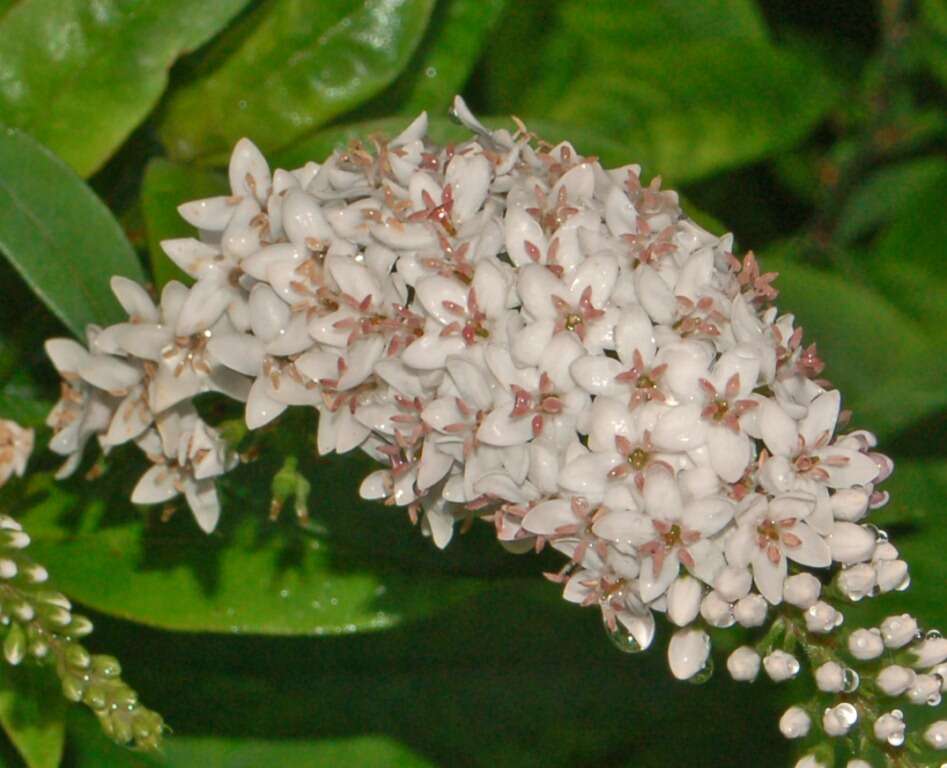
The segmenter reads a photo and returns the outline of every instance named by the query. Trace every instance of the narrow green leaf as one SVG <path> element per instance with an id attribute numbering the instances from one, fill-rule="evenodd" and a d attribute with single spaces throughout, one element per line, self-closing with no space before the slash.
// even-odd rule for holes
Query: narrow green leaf
<path id="1" fill-rule="evenodd" d="M 230 193 L 226 175 L 190 166 L 176 165 L 162 158 L 150 160 L 146 168 L 141 189 L 141 206 L 146 228 L 148 251 L 154 283 L 159 291 L 169 280 L 178 280 L 189 285 L 193 280 L 169 259 L 160 246 L 162 240 L 177 237 L 194 236 L 194 229 L 177 213 L 177 207 L 184 202 L 211 196 Z"/>
<path id="2" fill-rule="evenodd" d="M 675 183 L 686 182 L 787 149 L 800 140 L 821 119 L 833 102 L 838 91 L 813 58 L 787 50 L 738 40 L 723 44 L 717 41 L 697 42 L 644 49 L 600 47 L 595 55 L 587 51 L 588 59 L 564 92 L 560 91 L 553 100 L 547 100 L 541 89 L 527 100 L 523 116 L 540 115 L 559 122 L 583 124 L 626 145 L 629 161 L 641 162 L 648 175 L 660 174 Z"/>
<path id="3" fill-rule="evenodd" d="M 423 40 L 401 77 L 397 80 L 377 98 L 358 111 L 367 115 L 398 113 L 413 115 L 425 110 L 434 115 L 445 114 L 455 94 L 462 91 L 486 41 L 506 4 L 506 0 L 443 0 L 436 5 Z"/>
<path id="4" fill-rule="evenodd" d="M 0 20 L 0 70 L 4 87 L 0 88 L 0 111 L 4 121 L 28 131 L 60 155 L 84 177 L 98 169 L 153 107 L 166 87 L 169 67 L 182 54 L 199 47 L 224 26 L 249 0 L 122 0 L 106 3 L 91 3 L 86 0 L 22 0 Z"/>
<path id="5" fill-rule="evenodd" d="M 215 71 L 173 93 L 159 133 L 173 157 L 186 159 L 227 152 L 235 141 L 247 134 L 266 151 L 281 147 L 378 93 L 401 73 L 422 37 L 435 0 L 366 0 L 353 8 L 352 2 L 309 0 L 275 0 L 261 9 L 254 27 Z"/>
<path id="6" fill-rule="evenodd" d="M 371 557 L 338 545 L 329 537 L 304 532 L 295 525 L 278 526 L 267 522 L 262 510 L 267 505 L 253 467 L 234 480 L 242 486 L 242 498 L 225 498 L 223 525 L 213 537 L 198 532 L 184 507 L 169 524 L 131 520 L 117 512 L 132 506 L 116 496 L 116 486 L 85 486 L 81 491 L 55 485 L 47 474 L 32 475 L 26 492 L 38 501 L 19 518 L 30 531 L 34 556 L 48 567 L 58 587 L 71 597 L 96 610 L 147 625 L 180 631 L 290 635 L 339 634 L 384 629 L 476 592 L 477 582 L 400 570 L 382 555 Z M 320 490 L 320 505 L 336 503 L 354 490 L 343 478 Z M 3 506 L 25 505 L 10 495 L 2 498 Z M 324 466 L 321 480 L 332 483 L 332 470 Z M 318 520 L 322 508 L 311 505 L 311 512 Z M 406 535 L 417 535 L 403 520 Z M 251 511 L 241 518 L 240 509 Z"/>
<path id="7" fill-rule="evenodd" d="M 35 667 L 23 667 L 13 668 L 3 663 L 0 667 L 0 724 L 22 757 L 28 768 L 57 768 L 62 758 L 64 744 L 65 722 L 65 700 L 62 696 L 56 676 L 52 670 Z"/>
<path id="8" fill-rule="evenodd" d="M 909 160 L 883 168 L 871 175 L 848 199 L 839 217 L 835 235 L 838 242 L 844 246 L 868 234 L 889 222 L 903 212 L 908 211 L 919 202 L 923 203 L 927 196 L 941 191 L 934 188 L 947 174 L 947 161 L 939 157 L 928 156 Z"/>
<path id="9" fill-rule="evenodd" d="M 947 198 L 947 162 L 940 160 L 936 172 L 930 168 L 925 183 L 905 184 L 900 189 L 900 199 L 895 208 L 897 216 L 883 233 L 865 263 L 867 274 L 875 287 L 906 314 L 922 323 L 929 335 L 942 343 L 947 339 L 947 280 L 943 271 L 944 245 L 947 240 L 947 219 L 943 214 L 944 202 Z"/>
<path id="10" fill-rule="evenodd" d="M 120 320 L 119 307 L 109 290 L 109 278 L 115 274 L 142 281 L 144 277 L 137 258 L 118 224 L 105 206 L 62 160 L 26 135 L 14 129 L 2 129 L 0 133 L 0 249 L 39 297 L 77 336 L 82 336 L 87 323 L 103 323 Z"/>
<path id="11" fill-rule="evenodd" d="M 837 274 L 818 270 L 791 259 L 795 246 L 788 243 L 761 258 L 765 270 L 781 273 L 776 285 L 780 293 L 778 304 L 781 312 L 795 314 L 797 324 L 805 328 L 804 343 L 816 342 L 821 356 L 826 363 L 825 375 L 842 393 L 844 407 L 854 410 L 854 424 L 876 432 L 889 434 L 942 407 L 947 403 L 947 369 L 940 361 L 940 354 L 917 323 L 901 314 L 885 297 L 871 288 L 854 283 Z"/>

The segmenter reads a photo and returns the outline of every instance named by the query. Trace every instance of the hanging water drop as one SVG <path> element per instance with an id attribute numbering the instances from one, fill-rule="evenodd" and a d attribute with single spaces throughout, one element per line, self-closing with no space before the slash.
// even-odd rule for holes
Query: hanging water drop
<path id="1" fill-rule="evenodd" d="M 852 693 L 860 686 L 860 678 L 857 672 L 851 668 L 843 668 L 843 674 L 842 691 L 845 693 Z"/>
<path id="2" fill-rule="evenodd" d="M 707 660 L 703 668 L 693 676 L 686 681 L 692 684 L 700 685 L 705 683 L 710 680 L 714 672 L 714 665 L 713 656 L 708 656 Z"/>
<path id="3" fill-rule="evenodd" d="M 926 632 L 924 636 L 925 640 L 937 640 L 942 638 L 943 636 L 942 632 L 936 629 L 933 629 Z"/>
<path id="4" fill-rule="evenodd" d="M 607 635 L 612 644 L 620 651 L 631 654 L 642 652 L 644 649 L 629 630 L 616 619 L 612 615 L 611 626 L 608 618 L 603 612 L 603 625 Z"/>

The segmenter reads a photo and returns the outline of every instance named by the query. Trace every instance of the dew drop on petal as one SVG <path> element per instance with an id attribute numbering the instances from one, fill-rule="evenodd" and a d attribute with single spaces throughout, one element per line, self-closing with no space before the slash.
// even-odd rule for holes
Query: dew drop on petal
<path id="1" fill-rule="evenodd" d="M 848 667 L 843 669 L 842 691 L 845 693 L 851 693 L 858 689 L 860 682 L 860 678 L 857 672 L 853 669 Z"/>
<path id="2" fill-rule="evenodd" d="M 610 626 L 609 621 L 603 613 L 603 624 L 606 634 L 613 645 L 619 650 L 625 653 L 633 654 L 642 652 L 644 649 L 629 630 L 616 619 L 612 620 L 613 626 Z"/>
<path id="3" fill-rule="evenodd" d="M 708 655 L 707 660 L 703 668 L 686 681 L 695 685 L 700 685 L 709 681 L 713 675 L 714 671 L 714 663 L 712 655 Z"/>

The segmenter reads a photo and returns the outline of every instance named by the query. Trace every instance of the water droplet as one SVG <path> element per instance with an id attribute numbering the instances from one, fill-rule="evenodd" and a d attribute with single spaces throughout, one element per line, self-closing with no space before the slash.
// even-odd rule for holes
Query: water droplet
<path id="1" fill-rule="evenodd" d="M 612 618 L 613 626 L 609 626 L 609 621 L 603 613 L 603 625 L 609 639 L 616 648 L 625 653 L 638 653 L 644 650 L 628 629 L 616 619 Z"/>
<path id="2" fill-rule="evenodd" d="M 850 727 L 856 723 L 858 719 L 858 711 L 851 703 L 845 702 L 838 705 L 834 708 L 837 715 L 846 725 Z"/>
<path id="3" fill-rule="evenodd" d="M 337 606 L 339 602 L 337 597 L 332 597 L 329 602 L 330 602 L 330 605 L 335 606 Z"/>
<path id="4" fill-rule="evenodd" d="M 714 662 L 712 656 L 708 656 L 707 660 L 703 668 L 686 681 L 695 685 L 700 685 L 705 683 L 710 680 L 714 672 Z"/>
<path id="5" fill-rule="evenodd" d="M 896 591 L 902 592 L 907 590 L 910 586 L 911 582 L 911 578 L 909 574 L 906 574 L 902 580 L 895 588 Z"/>
<path id="6" fill-rule="evenodd" d="M 944 636 L 940 630 L 932 629 L 925 633 L 924 638 L 927 640 L 935 640 L 940 639 Z"/>
<path id="7" fill-rule="evenodd" d="M 887 532 L 872 524 L 867 524 L 865 527 L 870 531 L 875 534 L 876 545 L 880 545 L 889 542 L 889 536 Z"/>
<path id="8" fill-rule="evenodd" d="M 435 67 L 432 66 L 425 69 L 425 76 L 429 78 L 433 78 L 437 76 L 438 73 Z"/>
<path id="9" fill-rule="evenodd" d="M 859 686 L 860 682 L 860 678 L 857 672 L 851 668 L 843 668 L 843 676 L 842 691 L 846 693 L 853 693 Z"/>
<path id="10" fill-rule="evenodd" d="M 938 690 L 931 695 L 927 700 L 926 703 L 928 706 L 935 707 L 939 706 L 942 700 L 942 693 Z"/>
<path id="11" fill-rule="evenodd" d="M 289 597 L 289 590 L 287 589 L 283 589 L 279 592 L 279 596 L 283 599 L 285 599 Z"/>
<path id="12" fill-rule="evenodd" d="M 247 107 L 247 102 L 244 98 L 238 101 L 238 106 L 240 110 L 245 110 Z"/>

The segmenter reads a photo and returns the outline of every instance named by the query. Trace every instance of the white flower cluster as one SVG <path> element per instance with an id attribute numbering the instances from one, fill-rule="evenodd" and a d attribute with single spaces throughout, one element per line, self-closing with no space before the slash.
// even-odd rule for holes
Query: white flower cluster
<path id="1" fill-rule="evenodd" d="M 25 428 L 13 421 L 5 419 L 0 419 L 0 486 L 2 486 L 14 475 L 22 477 L 26 469 L 26 465 L 34 446 L 34 433 L 32 429 Z"/>
<path id="2" fill-rule="evenodd" d="M 759 626 L 772 606 L 796 594 L 799 569 L 851 568 L 851 589 L 865 594 L 901 585 L 907 572 L 882 572 L 874 559 L 877 535 L 862 519 L 888 498 L 875 488 L 893 469 L 867 431 L 839 435 L 840 395 L 817 377 L 823 365 L 790 314 L 778 314 L 771 274 L 761 274 L 752 253 L 737 261 L 730 236 L 714 237 L 683 214 L 676 194 L 641 182 L 637 165 L 608 170 L 567 144 L 537 144 L 521 124 L 515 133 L 485 129 L 457 99 L 454 114 L 473 132 L 470 141 L 441 147 L 428 142 L 423 114 L 395 139 L 337 151 L 323 163 L 273 172 L 250 141 L 239 141 L 230 164 L 231 195 L 185 203 L 179 210 L 200 236 L 164 242 L 164 250 L 196 282 L 167 284 L 158 306 L 133 282 L 112 280 L 129 322 L 89 332 L 89 347 L 54 339 L 46 347 L 65 380 L 63 398 L 51 416 L 53 449 L 70 457 L 64 471 L 73 470 L 85 441 L 94 434 L 106 448 L 134 439 L 155 464 L 134 490 L 133 501 L 157 504 L 183 492 L 203 529 L 212 530 L 220 513 L 213 479 L 234 465 L 220 437 L 198 417 L 191 399 L 207 390 L 245 401 L 248 427 L 261 428 L 289 406 L 308 406 L 319 411 L 319 453 L 361 448 L 385 466 L 362 481 L 360 495 L 407 508 L 439 547 L 447 545 L 458 517 L 491 518 L 501 541 L 517 551 L 549 544 L 570 559 L 560 574 L 566 600 L 600 606 L 607 625 L 631 647 L 649 646 L 656 610 L 684 629 L 671 641 L 670 666 L 679 679 L 698 675 L 706 662 L 710 638 L 693 624 Z M 827 631 L 841 618 L 818 607 L 811 622 Z"/>

